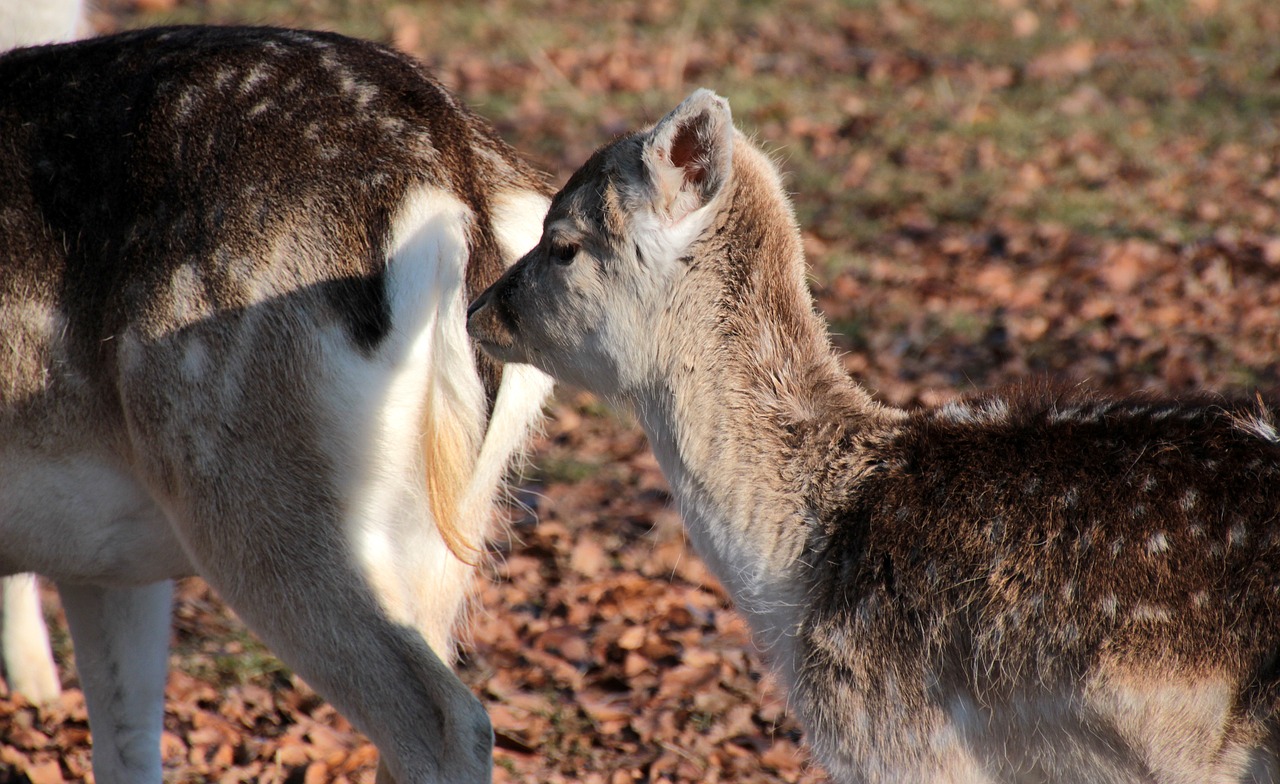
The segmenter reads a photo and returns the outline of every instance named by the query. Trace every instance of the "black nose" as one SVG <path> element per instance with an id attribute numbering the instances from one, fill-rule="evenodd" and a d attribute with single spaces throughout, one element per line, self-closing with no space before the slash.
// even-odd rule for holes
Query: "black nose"
<path id="1" fill-rule="evenodd" d="M 480 294 L 469 306 L 467 312 L 468 321 L 475 313 L 486 305 L 491 298 L 492 286 Z"/>

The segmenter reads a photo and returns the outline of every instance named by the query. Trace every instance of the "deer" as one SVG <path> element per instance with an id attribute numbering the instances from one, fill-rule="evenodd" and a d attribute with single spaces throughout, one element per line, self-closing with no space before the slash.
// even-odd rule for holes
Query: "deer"
<path id="1" fill-rule="evenodd" d="M 158 784 L 173 579 L 200 575 L 281 660 L 351 721 L 380 751 L 377 781 L 416 784 L 491 781 L 493 733 L 485 709 L 449 666 L 510 463 L 522 453 L 552 381 L 531 366 L 504 367 L 478 352 L 465 333 L 466 305 L 536 241 L 551 192 L 544 178 L 413 58 L 388 47 L 327 32 L 241 27 L 166 27 L 11 51 L 0 58 L 0 450 L 0 575 L 38 573 L 52 579 L 65 611 L 92 733 L 94 778 L 100 784 Z"/>
<path id="2" fill-rule="evenodd" d="M 1275 403 L 1203 398 L 1115 397 L 1035 383 L 970 395 L 943 405 L 900 408 L 884 404 L 843 371 L 807 286 L 801 235 L 777 166 L 735 127 L 727 100 L 703 88 L 650 128 L 620 137 L 597 150 L 552 199 L 540 241 L 470 306 L 467 331 L 489 355 L 505 363 L 525 363 L 633 410 L 671 487 L 693 546 L 727 589 L 783 687 L 817 761 L 839 782 L 1276 782 L 1280 777 L 1280 436 Z"/>

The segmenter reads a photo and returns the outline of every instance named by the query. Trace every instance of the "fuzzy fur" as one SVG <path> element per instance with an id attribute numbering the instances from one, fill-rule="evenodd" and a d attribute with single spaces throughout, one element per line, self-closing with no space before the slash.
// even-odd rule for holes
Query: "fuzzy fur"
<path id="1" fill-rule="evenodd" d="M 1280 779 L 1280 450 L 1274 403 L 1219 400 L 1109 399 L 1037 389 L 1012 389 L 935 408 L 907 411 L 883 406 L 841 371 L 807 289 L 799 232 L 775 167 L 732 127 L 724 100 L 700 90 L 652 129 L 600 149 L 553 200 L 542 241 L 475 302 L 468 330 L 493 356 L 539 368 L 634 407 L 676 496 L 694 544 L 734 597 L 785 685 L 817 757 L 838 782 L 1275 782 Z M 700 229 L 691 239 L 666 219 L 673 203 Z M 693 139 L 705 149 L 672 152 L 673 139 Z M 566 243 L 580 250 L 566 263 Z"/>

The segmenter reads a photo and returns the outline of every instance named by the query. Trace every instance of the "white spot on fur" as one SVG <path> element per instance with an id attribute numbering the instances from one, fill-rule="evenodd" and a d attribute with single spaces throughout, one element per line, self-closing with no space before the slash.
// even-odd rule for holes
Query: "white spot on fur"
<path id="1" fill-rule="evenodd" d="M 226 87 L 234 78 L 236 74 L 235 70 L 230 68 L 221 68 L 215 75 L 212 84 L 213 88 L 219 91 Z"/>
<path id="2" fill-rule="evenodd" d="M 977 405 L 955 401 L 948 402 L 938 410 L 938 416 L 945 420 L 960 424 L 993 424 L 1001 422 L 1007 419 L 1009 411 L 1007 403 L 1003 399 L 994 398 Z"/>
<path id="3" fill-rule="evenodd" d="M 262 64 L 256 64 L 249 71 L 245 73 L 240 82 L 239 87 L 239 92 L 243 95 L 247 95 L 253 91 L 259 84 L 267 80 L 270 76 L 270 68 Z"/>
<path id="4" fill-rule="evenodd" d="M 1165 607 L 1144 603 L 1140 603 L 1133 608 L 1132 615 L 1133 619 L 1140 622 L 1154 622 L 1161 623 L 1168 622 L 1171 616 L 1170 611 Z"/>
<path id="5" fill-rule="evenodd" d="M 391 134 L 398 134 L 404 130 L 405 124 L 403 120 L 395 117 L 383 116 L 379 116 L 376 121 L 379 128 Z"/>
<path id="6" fill-rule="evenodd" d="M 1246 545 L 1249 535 L 1248 530 L 1244 522 L 1239 522 L 1228 531 L 1228 536 L 1227 540 L 1228 546 L 1235 547 Z"/>
<path id="7" fill-rule="evenodd" d="M 1193 510 L 1197 504 L 1199 496 L 1197 490 L 1193 488 L 1188 488 L 1183 493 L 1180 499 L 1179 504 L 1184 511 L 1189 512 Z"/>
<path id="8" fill-rule="evenodd" d="M 677 223 L 672 223 L 651 210 L 646 210 L 631 214 L 631 236 L 639 247 L 641 255 L 646 263 L 660 267 L 673 263 L 688 250 L 690 244 L 702 234 L 716 214 L 718 199 L 710 205 L 694 211 Z"/>
<path id="9" fill-rule="evenodd" d="M 1153 555 L 1165 552 L 1169 549 L 1169 544 L 1167 536 L 1164 531 L 1158 531 L 1149 538 L 1147 542 L 1146 548 L 1148 555 Z"/>
<path id="10" fill-rule="evenodd" d="M 1048 421 L 1051 423 L 1060 423 L 1076 421 L 1085 421 L 1093 417 L 1086 415 L 1085 410 L 1080 406 L 1076 405 L 1072 405 L 1061 409 L 1054 407 L 1048 415 Z"/>
<path id="11" fill-rule="evenodd" d="M 1118 610 L 1118 602 L 1117 598 L 1113 593 L 1102 598 L 1099 602 L 1098 607 L 1104 613 L 1109 616 L 1114 617 Z"/>
<path id="12" fill-rule="evenodd" d="M 181 120 L 185 120 L 192 114 L 203 99 L 203 90 L 198 86 L 191 86 L 180 95 L 177 101 L 174 114 L 177 119 Z"/>

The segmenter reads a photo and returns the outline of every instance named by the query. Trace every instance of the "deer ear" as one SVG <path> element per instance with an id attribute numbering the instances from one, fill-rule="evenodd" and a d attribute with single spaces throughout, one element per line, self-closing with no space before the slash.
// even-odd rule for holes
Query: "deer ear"
<path id="1" fill-rule="evenodd" d="M 722 191 L 731 174 L 734 131 L 728 101 L 709 90 L 699 89 L 686 99 L 651 130 L 643 145 L 642 158 L 653 189 L 655 210 L 675 224 L 710 202 Z"/>

